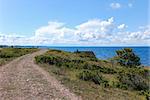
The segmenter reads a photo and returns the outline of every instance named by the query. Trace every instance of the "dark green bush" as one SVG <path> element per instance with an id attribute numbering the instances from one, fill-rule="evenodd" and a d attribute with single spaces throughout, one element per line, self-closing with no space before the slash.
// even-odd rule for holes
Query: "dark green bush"
<path id="1" fill-rule="evenodd" d="M 80 63 L 84 63 L 84 61 L 80 59 L 73 59 L 75 60 L 71 60 L 71 62 L 78 63 L 79 64 Z"/>
<path id="2" fill-rule="evenodd" d="M 80 67 L 84 69 L 93 70 L 92 66 L 86 62 L 84 62 Z"/>
<path id="3" fill-rule="evenodd" d="M 135 67 L 140 65 L 141 63 L 140 62 L 140 58 L 136 55 L 135 54 L 131 48 L 125 48 L 122 50 L 118 50 L 116 51 L 117 55 L 117 59 L 118 57 L 117 61 L 120 65 L 128 67 Z"/>
<path id="4" fill-rule="evenodd" d="M 35 59 L 37 63 L 46 63 L 51 65 L 55 65 L 59 67 L 61 66 L 69 68 L 75 68 L 75 69 L 79 68 L 79 66 L 83 64 L 84 61 L 79 59 L 75 59 L 73 60 L 65 58 L 63 58 L 58 56 L 54 56 L 50 55 L 52 56 L 48 55 L 39 55 L 41 56 L 36 56 Z"/>
<path id="5" fill-rule="evenodd" d="M 53 65 L 58 63 L 65 62 L 67 62 L 65 60 L 59 57 L 46 55 L 39 55 L 41 56 L 36 56 L 35 59 L 37 63 L 45 63 Z"/>
<path id="6" fill-rule="evenodd" d="M 46 63 L 51 65 L 55 65 L 59 67 L 61 66 L 69 68 L 82 69 L 93 70 L 97 70 L 97 71 L 105 73 L 110 74 L 116 73 L 113 69 L 109 68 L 104 67 L 106 68 L 101 67 L 98 65 L 91 64 L 87 62 L 80 59 L 73 59 L 73 60 L 65 58 L 62 58 L 58 56 L 46 55 L 39 55 L 41 56 L 36 56 L 35 59 L 37 63 Z"/>
<path id="7" fill-rule="evenodd" d="M 79 76 L 78 74 L 79 79 L 86 81 L 91 81 L 95 83 L 96 84 L 101 84 L 105 83 L 103 84 L 109 83 L 107 81 L 103 79 L 103 78 L 98 72 L 87 70 L 83 70 L 80 74 L 79 72 Z"/>
<path id="8" fill-rule="evenodd" d="M 99 67 L 99 71 L 107 74 L 113 74 L 117 72 L 113 69 L 105 67 Z"/>
<path id="9" fill-rule="evenodd" d="M 148 84 L 143 77 L 137 74 L 133 74 L 129 73 L 130 74 L 120 74 L 119 77 L 118 77 L 121 83 L 127 85 L 129 89 L 130 88 L 136 90 L 148 90 L 149 88 Z"/>
<path id="10" fill-rule="evenodd" d="M 114 84 L 113 82 L 113 87 L 120 88 L 126 90 L 128 89 L 128 85 L 126 84 L 121 83 L 119 82 L 115 82 Z"/>
<path id="11" fill-rule="evenodd" d="M 113 74 L 117 72 L 113 69 L 105 67 L 101 67 L 98 65 L 93 64 L 93 65 L 88 63 L 84 63 L 82 66 L 83 69 L 93 70 L 97 70 L 97 71 L 108 74 Z"/>

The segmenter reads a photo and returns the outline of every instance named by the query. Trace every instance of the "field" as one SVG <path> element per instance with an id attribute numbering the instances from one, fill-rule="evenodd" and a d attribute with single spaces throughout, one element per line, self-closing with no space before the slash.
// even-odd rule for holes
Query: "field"
<path id="1" fill-rule="evenodd" d="M 84 100 L 110 100 L 108 99 L 115 100 L 145 100 L 150 95 L 149 92 L 149 70 L 145 69 L 142 67 L 134 67 L 134 68 L 122 66 L 117 63 L 111 63 L 112 60 L 100 60 L 98 59 L 93 55 L 88 56 L 86 53 L 77 53 L 79 52 L 74 53 L 57 50 L 50 50 L 45 53 L 45 54 L 38 56 L 35 57 L 35 61 L 51 75 L 55 76 L 58 80 L 76 94 L 81 96 Z"/>
<path id="2" fill-rule="evenodd" d="M 32 53 L 38 50 L 39 49 L 33 48 L 0 48 L 0 66 L 5 64 L 9 62 L 10 61 L 11 61 L 16 58 L 26 54 Z"/>

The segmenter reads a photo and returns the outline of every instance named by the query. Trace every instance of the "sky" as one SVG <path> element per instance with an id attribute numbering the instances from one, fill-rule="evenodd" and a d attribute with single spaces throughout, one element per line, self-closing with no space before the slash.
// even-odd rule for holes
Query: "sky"
<path id="1" fill-rule="evenodd" d="M 34 45 L 57 46 L 122 46 L 126 45 L 137 46 L 145 46 L 149 45 L 150 41 L 150 24 L 149 15 L 148 11 L 150 10 L 150 0 L 0 0 L 0 45 Z"/>

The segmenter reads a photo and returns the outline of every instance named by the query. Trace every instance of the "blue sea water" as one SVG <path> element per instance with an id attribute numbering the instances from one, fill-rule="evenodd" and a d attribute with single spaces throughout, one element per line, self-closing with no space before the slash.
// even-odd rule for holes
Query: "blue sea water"
<path id="1" fill-rule="evenodd" d="M 119 50 L 124 48 L 128 48 L 127 47 L 53 47 L 47 46 L 49 47 L 40 47 L 43 48 L 55 49 L 62 50 L 72 52 L 76 51 L 78 49 L 80 51 L 93 51 L 95 54 L 97 58 L 102 59 L 108 59 L 116 55 L 116 52 L 114 51 Z M 132 48 L 135 53 L 140 57 L 142 65 L 149 66 L 150 66 L 150 47 L 128 47 L 131 48 Z"/>

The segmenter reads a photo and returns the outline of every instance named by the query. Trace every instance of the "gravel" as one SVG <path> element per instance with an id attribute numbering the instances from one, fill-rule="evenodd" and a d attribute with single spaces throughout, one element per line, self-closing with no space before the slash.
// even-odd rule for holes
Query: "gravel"
<path id="1" fill-rule="evenodd" d="M 30 54 L 25 55 L 14 60 L 7 64 L 0 67 L 0 100 L 81 100 L 81 97 L 78 96 L 73 93 L 70 92 L 69 89 L 62 85 L 54 76 L 50 76 L 50 74 L 44 70 L 34 63 L 34 57 L 37 55 L 39 55 L 44 53 L 48 50 L 40 50 L 40 51 Z"/>

